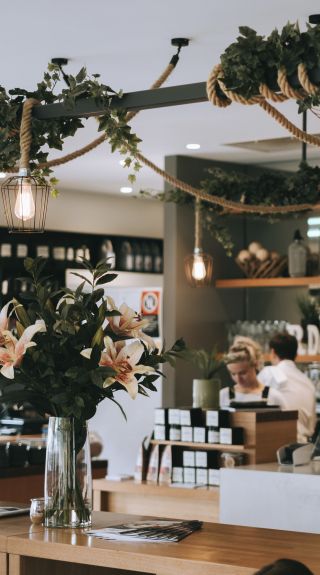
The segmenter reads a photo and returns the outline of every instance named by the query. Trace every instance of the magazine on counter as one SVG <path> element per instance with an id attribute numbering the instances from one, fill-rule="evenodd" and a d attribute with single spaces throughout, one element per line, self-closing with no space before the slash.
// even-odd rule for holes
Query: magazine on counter
<path id="1" fill-rule="evenodd" d="M 191 521 L 183 520 L 144 520 L 112 525 L 105 528 L 87 531 L 86 534 L 108 540 L 150 542 L 177 542 L 194 532 L 202 527 L 203 522 L 195 520 Z"/>

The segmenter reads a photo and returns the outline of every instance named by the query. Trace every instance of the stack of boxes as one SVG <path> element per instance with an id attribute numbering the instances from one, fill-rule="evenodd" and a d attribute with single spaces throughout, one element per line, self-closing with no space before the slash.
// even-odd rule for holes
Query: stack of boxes
<path id="1" fill-rule="evenodd" d="M 244 441 L 244 429 L 239 427 L 231 427 L 230 420 L 230 412 L 226 410 L 219 410 L 195 408 L 155 408 L 154 439 L 160 442 L 166 440 L 177 442 L 190 443 L 190 447 L 176 445 L 172 446 L 172 472 L 171 479 L 173 483 L 183 484 L 210 485 L 219 485 L 220 474 L 219 469 L 227 464 L 240 464 L 244 461 L 243 454 L 233 453 L 223 453 L 220 449 L 215 451 L 213 447 L 206 450 L 207 444 L 243 445 Z M 203 443 L 203 449 L 199 445 Z"/>

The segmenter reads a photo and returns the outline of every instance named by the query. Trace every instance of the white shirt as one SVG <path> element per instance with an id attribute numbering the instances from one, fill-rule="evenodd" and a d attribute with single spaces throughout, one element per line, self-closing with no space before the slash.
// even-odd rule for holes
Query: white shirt
<path id="1" fill-rule="evenodd" d="M 235 397 L 231 401 L 245 402 L 262 401 L 262 390 L 257 393 L 245 393 L 234 390 Z M 269 392 L 266 403 L 269 405 L 278 405 L 283 409 L 283 399 L 280 393 L 274 388 L 270 387 Z M 230 405 L 230 398 L 229 387 L 225 387 L 220 390 L 220 408 L 227 407 Z"/>
<path id="2" fill-rule="evenodd" d="M 298 369 L 293 361 L 285 359 L 280 361 L 277 365 L 264 367 L 258 375 L 259 381 L 265 385 L 275 388 L 281 395 L 283 399 L 283 409 L 290 410 L 298 410 L 298 442 L 307 442 L 309 437 L 313 435 L 316 421 L 316 410 L 315 387 L 305 374 Z"/>

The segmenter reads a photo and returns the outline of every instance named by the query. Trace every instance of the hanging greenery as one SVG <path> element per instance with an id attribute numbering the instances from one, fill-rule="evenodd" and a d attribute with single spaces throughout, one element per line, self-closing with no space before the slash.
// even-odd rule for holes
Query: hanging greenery
<path id="1" fill-rule="evenodd" d="M 249 175 L 241 172 L 225 171 L 220 168 L 211 168 L 206 170 L 207 176 L 200 184 L 202 190 L 208 194 L 213 195 L 229 200 L 239 202 L 244 205 L 279 206 L 306 204 L 316 204 L 320 202 L 320 167 L 310 167 L 307 163 L 301 163 L 298 171 L 290 175 L 278 174 L 270 172 L 263 172 L 257 176 Z M 228 215 L 223 208 L 202 200 L 202 222 L 204 227 L 214 239 L 218 241 L 224 248 L 228 256 L 232 256 L 233 242 L 228 226 Z M 152 197 L 165 202 L 174 202 L 181 205 L 186 204 L 193 205 L 195 201 L 193 197 L 178 189 L 168 191 L 155 194 L 145 191 L 140 192 L 141 197 Z M 263 214 L 263 218 L 272 223 L 279 220 L 280 215 L 276 214 Z M 258 213 L 254 217 L 260 217 Z M 302 213 L 297 210 L 296 214 Z"/>
<path id="2" fill-rule="evenodd" d="M 126 110 L 115 109 L 110 107 L 111 99 L 114 94 L 121 98 L 121 92 L 116 93 L 108 86 L 99 81 L 100 74 L 88 75 L 86 69 L 82 68 L 76 76 L 68 75 L 69 86 L 65 86 L 60 92 L 56 91 L 57 85 L 62 80 L 59 66 L 50 63 L 42 81 L 37 84 L 37 89 L 31 92 L 18 87 L 7 91 L 0 85 L 0 170 L 4 172 L 11 172 L 19 162 L 20 154 L 20 127 L 23 104 L 28 98 L 34 98 L 41 104 L 63 103 L 67 108 L 72 108 L 77 101 L 86 98 L 91 98 L 95 100 L 96 104 L 105 108 L 106 112 L 98 117 L 98 131 L 104 131 L 113 151 L 119 150 L 121 154 L 126 154 L 125 165 L 136 171 L 140 168 L 140 163 L 133 158 L 140 140 L 132 131 L 126 120 Z M 77 130 L 84 127 L 83 119 L 65 117 L 46 120 L 38 120 L 33 117 L 31 130 L 32 140 L 30 151 L 30 167 L 39 176 L 47 176 L 52 170 L 48 167 L 39 168 L 38 166 L 47 162 L 48 152 L 43 150 L 44 147 L 62 150 L 65 139 L 70 136 L 74 136 Z M 134 181 L 136 175 L 133 173 L 129 175 L 129 181 Z"/>
<path id="3" fill-rule="evenodd" d="M 267 85 L 271 90 L 280 91 L 278 83 L 278 72 L 282 67 L 286 72 L 290 85 L 296 88 L 301 88 L 298 78 L 298 65 L 303 63 L 312 82 L 319 85 L 320 47 L 320 25 L 312 26 L 308 24 L 306 31 L 300 32 L 298 24 L 288 23 L 280 32 L 276 29 L 267 37 L 258 35 L 256 31 L 246 26 L 239 27 L 240 35 L 234 43 L 230 44 L 221 57 L 221 64 L 223 72 L 223 82 L 228 90 L 233 91 L 247 99 L 256 96 L 259 92 L 261 84 Z M 307 95 L 299 100 L 300 106 L 299 111 L 319 105 L 320 101 L 320 95 Z"/>

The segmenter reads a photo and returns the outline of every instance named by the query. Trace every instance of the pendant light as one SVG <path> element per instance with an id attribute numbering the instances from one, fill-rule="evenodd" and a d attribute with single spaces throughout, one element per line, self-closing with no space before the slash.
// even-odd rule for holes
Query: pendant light
<path id="1" fill-rule="evenodd" d="M 186 256 L 185 261 L 185 271 L 188 282 L 192 287 L 200 287 L 208 285 L 211 283 L 213 267 L 213 259 L 210 255 L 203 252 L 201 244 L 202 239 L 201 216 L 201 200 L 196 197 L 195 204 L 195 238 L 193 254 Z"/>
<path id="2" fill-rule="evenodd" d="M 4 207 L 4 211 L 9 231 L 9 233 L 40 233 L 44 231 L 48 200 L 50 188 L 42 178 L 36 178 L 31 176 L 29 165 L 29 155 L 31 143 L 31 119 L 32 107 L 39 102 L 33 99 L 29 99 L 24 102 L 20 131 L 20 150 L 21 154 L 20 159 L 18 176 L 14 176 L 7 179 L 1 186 L 1 193 Z"/>

